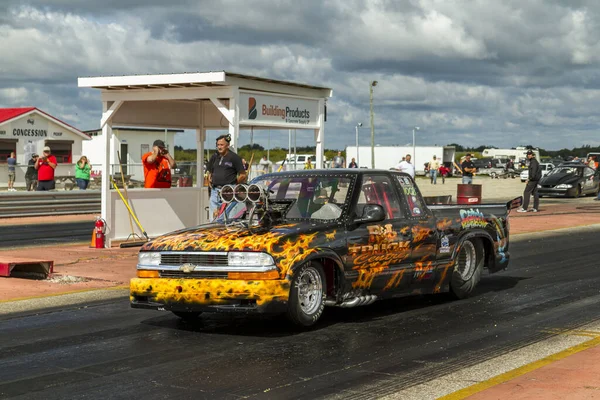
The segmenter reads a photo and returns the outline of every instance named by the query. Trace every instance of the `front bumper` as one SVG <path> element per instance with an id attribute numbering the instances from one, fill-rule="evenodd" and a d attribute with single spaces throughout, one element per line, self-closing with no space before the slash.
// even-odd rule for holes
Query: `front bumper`
<path id="1" fill-rule="evenodd" d="M 567 196 L 569 192 L 570 191 L 574 189 L 563 189 L 549 188 L 541 187 L 543 188 L 538 188 L 538 193 L 539 195 L 552 196 Z"/>
<path id="2" fill-rule="evenodd" d="M 172 311 L 234 311 L 268 313 L 278 313 L 286 310 L 290 289 L 290 280 L 259 280 L 253 281 L 218 279 L 188 279 L 166 278 L 133 278 L 130 282 L 130 299 L 132 308 L 141 308 Z"/>

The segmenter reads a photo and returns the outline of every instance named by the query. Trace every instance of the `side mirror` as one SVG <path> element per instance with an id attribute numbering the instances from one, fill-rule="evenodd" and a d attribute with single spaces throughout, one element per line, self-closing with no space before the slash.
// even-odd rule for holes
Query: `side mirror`
<path id="1" fill-rule="evenodd" d="M 361 217 L 355 219 L 353 222 L 358 224 L 380 222 L 386 219 L 385 212 L 382 206 L 378 204 L 368 204 L 364 206 L 363 212 Z"/>

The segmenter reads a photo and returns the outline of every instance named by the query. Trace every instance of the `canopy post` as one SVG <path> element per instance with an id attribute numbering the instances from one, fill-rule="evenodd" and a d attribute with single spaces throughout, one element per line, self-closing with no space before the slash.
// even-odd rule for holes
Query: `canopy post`
<path id="1" fill-rule="evenodd" d="M 229 98 L 229 114 L 232 118 L 233 122 L 229 124 L 229 128 L 228 131 L 231 136 L 231 140 L 230 145 L 236 153 L 239 152 L 238 146 L 239 138 L 239 92 L 238 88 L 234 88 L 234 92 L 233 96 Z"/>
<path id="2" fill-rule="evenodd" d="M 111 212 L 110 207 L 110 178 L 111 174 L 110 167 L 111 145 L 111 140 L 113 135 L 112 128 L 112 117 L 114 114 L 114 104 L 109 109 L 108 102 L 104 101 L 103 104 L 103 113 L 101 118 L 104 153 L 104 157 L 102 161 L 101 201 L 101 216 L 106 222 L 111 221 L 110 216 Z M 106 235 L 105 244 L 107 248 L 111 248 L 111 242 L 110 235 Z M 106 229 L 111 229 L 110 224 Z"/>
<path id="3" fill-rule="evenodd" d="M 316 168 L 325 168 L 324 161 L 324 120 L 325 106 L 325 102 L 322 98 L 319 102 L 319 119 L 318 124 L 319 128 L 315 129 L 316 155 Z"/>

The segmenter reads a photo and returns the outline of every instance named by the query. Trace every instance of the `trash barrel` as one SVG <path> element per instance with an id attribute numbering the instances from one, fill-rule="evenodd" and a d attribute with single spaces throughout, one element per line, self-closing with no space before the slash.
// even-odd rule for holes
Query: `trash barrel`
<path id="1" fill-rule="evenodd" d="M 482 185 L 478 184 L 457 184 L 457 204 L 469 205 L 476 204 L 481 204 Z"/>

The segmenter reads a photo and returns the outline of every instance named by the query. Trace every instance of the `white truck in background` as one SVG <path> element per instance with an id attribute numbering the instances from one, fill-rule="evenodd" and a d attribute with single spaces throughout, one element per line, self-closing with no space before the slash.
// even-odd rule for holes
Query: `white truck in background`
<path id="1" fill-rule="evenodd" d="M 388 169 L 396 167 L 403 157 L 410 153 L 412 158 L 411 162 L 415 165 L 416 175 L 423 175 L 425 170 L 425 164 L 430 162 L 435 154 L 438 160 L 445 165 L 452 171 L 452 166 L 455 159 L 456 151 L 454 146 L 416 146 L 414 155 L 412 146 L 374 146 L 375 160 L 375 168 L 380 169 Z M 345 150 L 346 160 L 346 165 L 348 165 L 354 157 L 360 169 L 361 168 L 371 168 L 371 146 L 359 146 L 357 151 L 357 146 L 347 146 Z"/>
<path id="2" fill-rule="evenodd" d="M 495 149 L 497 148 L 484 149 L 482 153 L 482 157 L 503 158 L 509 158 L 513 160 L 517 169 L 520 163 L 528 164 L 526 162 L 527 158 L 526 154 L 529 149 L 525 147 L 517 147 L 513 149 Z M 540 155 L 539 150 L 533 148 L 532 152 L 533 151 L 537 160 L 540 161 Z"/>

